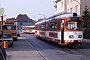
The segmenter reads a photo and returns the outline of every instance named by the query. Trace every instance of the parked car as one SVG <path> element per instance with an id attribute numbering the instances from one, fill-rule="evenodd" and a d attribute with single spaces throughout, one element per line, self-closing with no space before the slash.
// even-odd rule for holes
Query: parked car
<path id="1" fill-rule="evenodd" d="M 8 41 L 8 46 L 13 47 L 13 39 L 11 33 L 4 33 L 3 36 L 4 41 Z M 2 37 L 0 33 L 0 39 L 2 42 Z"/>

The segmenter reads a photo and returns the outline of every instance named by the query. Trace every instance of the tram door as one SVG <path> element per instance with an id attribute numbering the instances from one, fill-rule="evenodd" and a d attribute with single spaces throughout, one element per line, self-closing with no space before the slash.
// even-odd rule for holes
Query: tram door
<path id="1" fill-rule="evenodd" d="M 64 20 L 61 20 L 61 44 L 64 44 Z"/>

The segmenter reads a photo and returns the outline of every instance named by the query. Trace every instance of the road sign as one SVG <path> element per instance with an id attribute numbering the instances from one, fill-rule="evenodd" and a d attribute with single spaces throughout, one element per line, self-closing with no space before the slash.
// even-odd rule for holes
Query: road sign
<path id="1" fill-rule="evenodd" d="M 0 8 L 0 14 L 3 15 L 4 13 L 4 8 Z"/>

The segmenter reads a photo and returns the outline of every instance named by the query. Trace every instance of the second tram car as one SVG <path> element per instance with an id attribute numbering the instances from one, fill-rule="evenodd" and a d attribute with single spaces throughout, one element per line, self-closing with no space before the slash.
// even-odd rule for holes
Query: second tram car
<path id="1" fill-rule="evenodd" d="M 35 26 L 23 26 L 22 29 L 22 33 L 31 34 L 31 33 L 35 33 Z"/>
<path id="2" fill-rule="evenodd" d="M 45 39 L 49 41 L 53 41 L 59 44 L 63 45 L 67 45 L 71 44 L 76 45 L 74 44 L 79 44 L 83 43 L 83 21 L 82 16 L 76 13 L 67 12 L 64 12 L 57 14 L 43 20 L 39 21 L 36 23 L 35 24 L 35 33 L 36 37 L 44 38 Z"/>

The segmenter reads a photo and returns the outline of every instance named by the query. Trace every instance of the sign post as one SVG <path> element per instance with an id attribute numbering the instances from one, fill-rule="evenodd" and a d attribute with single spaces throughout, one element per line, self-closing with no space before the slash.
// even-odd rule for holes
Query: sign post
<path id="1" fill-rule="evenodd" d="M 3 33 L 3 20 L 4 8 L 1 8 L 0 10 L 1 20 L 2 24 L 1 22 L 1 26 L 2 38 L 2 45 L 4 48 L 4 44 Z"/>

